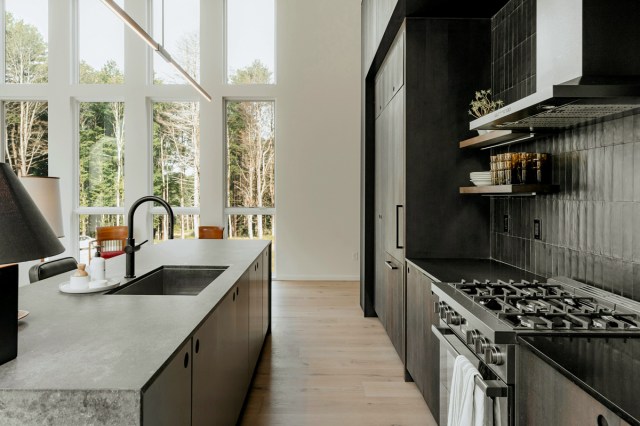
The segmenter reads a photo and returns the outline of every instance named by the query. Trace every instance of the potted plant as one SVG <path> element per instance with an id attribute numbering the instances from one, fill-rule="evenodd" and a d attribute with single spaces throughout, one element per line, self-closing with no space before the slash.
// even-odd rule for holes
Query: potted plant
<path id="1" fill-rule="evenodd" d="M 475 97 L 470 103 L 471 109 L 470 107 L 469 114 L 476 118 L 480 118 L 504 106 L 504 102 L 501 100 L 491 100 L 491 88 L 486 90 L 475 91 Z M 478 134 L 484 134 L 488 131 L 482 130 L 478 130 Z"/>

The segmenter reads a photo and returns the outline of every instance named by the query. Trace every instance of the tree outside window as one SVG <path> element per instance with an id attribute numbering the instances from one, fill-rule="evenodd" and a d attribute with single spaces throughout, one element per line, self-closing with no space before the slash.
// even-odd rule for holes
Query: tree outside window
<path id="1" fill-rule="evenodd" d="M 153 167 L 154 195 L 167 200 L 172 207 L 182 208 L 189 207 L 199 207 L 200 201 L 200 146 L 199 119 L 200 107 L 198 102 L 160 102 L 153 105 Z M 176 238 L 193 238 L 199 223 L 199 215 L 183 215 L 177 214 L 176 219 L 176 229 L 174 233 Z M 162 240 L 168 237 L 168 222 L 165 215 L 154 215 L 155 240 Z"/>

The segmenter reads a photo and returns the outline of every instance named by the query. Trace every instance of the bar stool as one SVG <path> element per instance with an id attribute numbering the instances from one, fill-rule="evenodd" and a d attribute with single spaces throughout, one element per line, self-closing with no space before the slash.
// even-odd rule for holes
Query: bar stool
<path id="1" fill-rule="evenodd" d="M 198 226 L 198 239 L 223 239 L 224 231 L 224 227 L 212 226 Z"/>

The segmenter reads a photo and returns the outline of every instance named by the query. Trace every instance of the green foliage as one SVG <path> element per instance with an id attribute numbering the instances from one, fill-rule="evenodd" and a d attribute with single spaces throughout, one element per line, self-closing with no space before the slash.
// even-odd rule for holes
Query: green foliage
<path id="1" fill-rule="evenodd" d="M 6 12 L 5 17 L 6 28 L 5 29 L 5 81 L 8 83 L 22 84 L 27 83 L 45 83 L 47 79 L 48 66 L 47 65 L 47 46 L 42 36 L 36 27 L 26 23 L 20 19 L 16 20 L 12 13 Z"/>

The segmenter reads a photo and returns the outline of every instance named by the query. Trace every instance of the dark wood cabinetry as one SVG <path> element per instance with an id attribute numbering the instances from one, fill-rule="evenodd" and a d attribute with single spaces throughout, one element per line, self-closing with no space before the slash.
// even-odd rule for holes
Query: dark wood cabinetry
<path id="1" fill-rule="evenodd" d="M 175 425 L 191 425 L 191 370 L 192 366 L 191 339 L 188 340 L 173 357 L 149 386 L 143 390 L 142 401 L 142 423 L 146 425 L 170 426 Z"/>
<path id="2" fill-rule="evenodd" d="M 422 271 L 410 262 L 407 262 L 406 273 L 406 368 L 427 402 L 434 417 L 439 419 L 439 367 L 440 363 L 438 342 L 431 332 L 431 325 L 437 325 L 438 319 L 433 309 L 434 297 L 431 291 L 432 280 Z"/>
<path id="3" fill-rule="evenodd" d="M 270 260 L 270 252 L 268 247 L 241 277 L 183 347 L 173 357 L 143 393 L 143 425 L 229 425 L 237 422 L 255 368 L 270 324 L 270 268 L 264 268 Z"/>

